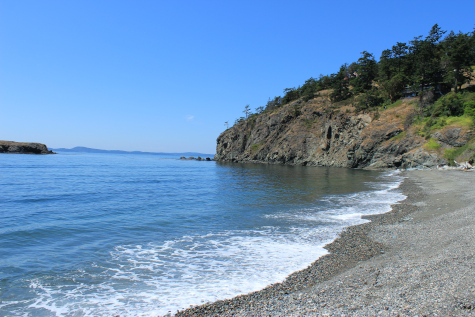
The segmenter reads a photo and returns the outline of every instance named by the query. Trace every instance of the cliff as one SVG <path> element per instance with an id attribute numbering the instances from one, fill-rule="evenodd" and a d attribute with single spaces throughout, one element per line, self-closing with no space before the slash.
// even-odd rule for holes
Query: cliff
<path id="1" fill-rule="evenodd" d="M 4 141 L 0 141 L 0 153 L 8 153 L 31 154 L 54 154 L 54 152 L 49 150 L 45 144 L 37 143 L 26 143 L 22 142 Z"/>
<path id="2" fill-rule="evenodd" d="M 431 131 L 431 135 L 425 135 L 420 131 L 421 127 L 412 123 L 416 115 L 416 102 L 410 99 L 400 102 L 398 106 L 369 113 L 357 113 L 351 105 L 332 105 L 327 95 L 307 102 L 300 100 L 258 115 L 253 115 L 222 133 L 217 140 L 216 160 L 222 161 L 277 163 L 299 165 L 348 167 L 355 168 L 391 168 L 434 167 L 448 163 L 443 154 L 443 150 L 466 145 L 472 135 L 469 128 L 450 124 L 437 131 Z"/>

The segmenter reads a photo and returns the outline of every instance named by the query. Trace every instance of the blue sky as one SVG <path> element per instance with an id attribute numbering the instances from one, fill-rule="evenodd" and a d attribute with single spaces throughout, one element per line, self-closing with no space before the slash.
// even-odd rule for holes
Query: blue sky
<path id="1" fill-rule="evenodd" d="M 475 1 L 458 1 L 454 4 L 446 1 L 220 1 L 97 0 L 57 1 L 0 0 L 0 140 L 6 140 L 45 143 L 51 148 L 82 146 L 105 149 L 175 152 L 193 151 L 207 153 L 215 153 L 216 139 L 225 128 L 224 122 L 234 123 L 248 103 L 252 109 L 265 105 L 269 97 L 281 95 L 284 88 L 301 86 L 308 78 L 337 72 L 341 64 L 356 61 L 364 49 L 379 58 L 381 51 L 399 42 L 407 42 L 419 35 L 425 35 L 436 22 L 444 30 L 471 32 L 475 25 Z"/>

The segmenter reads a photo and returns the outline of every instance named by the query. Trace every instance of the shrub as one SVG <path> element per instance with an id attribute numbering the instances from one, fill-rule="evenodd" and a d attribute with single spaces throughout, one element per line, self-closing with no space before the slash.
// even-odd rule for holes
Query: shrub
<path id="1" fill-rule="evenodd" d="M 461 147 L 457 147 L 452 149 L 446 149 L 444 152 L 444 157 L 448 160 L 449 164 L 449 165 L 454 166 L 455 164 L 454 160 L 455 161 L 456 159 L 469 160 L 475 159 L 475 144 L 472 139 L 472 141 Z"/>
<path id="2" fill-rule="evenodd" d="M 425 146 L 427 149 L 436 150 L 440 148 L 441 146 L 441 145 L 437 143 L 435 139 L 431 138 L 430 138 L 428 142 L 425 145 Z"/>
<path id="3" fill-rule="evenodd" d="M 436 117 L 445 116 L 461 116 L 464 111 L 462 95 L 454 92 L 452 92 L 438 99 L 434 104 L 433 108 L 432 115 Z"/>
<path id="4" fill-rule="evenodd" d="M 474 100 L 470 100 L 464 103 L 464 115 L 475 118 L 475 102 Z"/>
<path id="5" fill-rule="evenodd" d="M 358 111 L 363 110 L 374 108 L 379 106 L 384 103 L 384 99 L 381 95 L 378 89 L 374 88 L 372 88 L 372 89 L 360 95 L 356 98 L 356 108 Z"/>

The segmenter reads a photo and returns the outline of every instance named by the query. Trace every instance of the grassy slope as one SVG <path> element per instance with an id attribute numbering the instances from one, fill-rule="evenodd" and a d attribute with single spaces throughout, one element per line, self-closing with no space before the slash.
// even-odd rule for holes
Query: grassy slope
<path id="1" fill-rule="evenodd" d="M 475 121 L 473 117 L 466 116 L 456 117 L 446 117 L 432 118 L 428 117 L 422 118 L 416 115 L 411 119 L 408 115 L 407 109 L 409 105 L 413 109 L 414 113 L 418 112 L 416 98 L 412 99 L 402 99 L 389 106 L 384 109 L 378 109 L 381 116 L 386 112 L 391 112 L 395 110 L 406 121 L 404 125 L 410 125 L 405 130 L 410 131 L 415 134 L 424 137 L 426 140 L 424 147 L 427 151 L 436 153 L 440 156 L 445 157 L 452 166 L 454 161 L 461 162 L 471 160 L 475 160 Z M 467 144 L 461 147 L 457 147 L 449 148 L 443 147 L 439 141 L 431 137 L 434 133 L 443 131 L 452 128 L 460 128 L 463 134 L 468 133 L 472 135 Z M 407 136 L 406 131 L 389 140 L 394 142 Z M 432 121 L 430 125 L 427 122 Z"/>
<path id="2" fill-rule="evenodd" d="M 426 142 L 423 146 L 426 151 L 436 153 L 440 156 L 446 158 L 452 166 L 454 164 L 454 160 L 460 162 L 475 159 L 475 121 L 473 117 L 464 116 L 458 117 L 421 118 L 418 103 L 418 97 L 401 99 L 390 105 L 386 106 L 382 106 L 367 112 L 371 113 L 374 120 L 380 121 L 380 126 L 397 123 L 405 131 L 385 142 L 399 142 L 407 137 L 420 136 L 425 138 Z M 437 132 L 441 132 L 452 128 L 461 128 L 462 134 L 471 133 L 472 135 L 470 141 L 465 145 L 461 147 L 452 147 L 442 146 L 439 141 L 430 136 Z M 320 105 L 324 105 L 327 111 L 348 113 L 346 112 L 357 112 L 351 100 L 347 100 L 339 103 L 331 103 L 328 97 L 329 91 L 322 91 L 318 97 L 308 102 Z M 432 120 L 429 127 L 428 120 Z M 275 109 L 273 112 L 279 110 Z"/>

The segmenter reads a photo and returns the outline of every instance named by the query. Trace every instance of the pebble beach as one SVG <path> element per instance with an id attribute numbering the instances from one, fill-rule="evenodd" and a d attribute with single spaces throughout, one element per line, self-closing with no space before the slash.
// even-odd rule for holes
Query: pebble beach
<path id="1" fill-rule="evenodd" d="M 475 200 L 475 172 L 456 170 L 414 170 L 403 172 L 405 179 L 400 189 L 407 197 L 403 202 L 392 206 L 392 211 L 384 214 L 368 216 L 370 222 L 347 228 L 338 239 L 325 247 L 330 252 L 316 261 L 306 269 L 294 273 L 281 283 L 271 285 L 260 291 L 179 311 L 175 316 L 475 316 Z"/>

